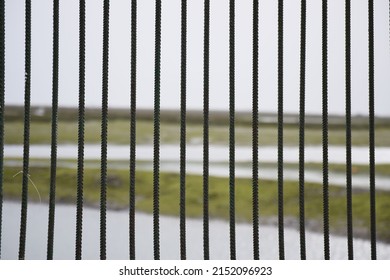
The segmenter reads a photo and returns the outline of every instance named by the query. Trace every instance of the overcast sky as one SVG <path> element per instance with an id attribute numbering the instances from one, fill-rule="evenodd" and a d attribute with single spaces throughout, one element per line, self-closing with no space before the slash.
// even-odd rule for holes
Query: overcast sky
<path id="1" fill-rule="evenodd" d="M 110 50 L 109 103 L 111 107 L 130 107 L 130 42 L 131 0 L 110 0 Z M 52 56 L 52 0 L 32 0 L 32 105 L 51 105 Z M 211 0 L 210 85 L 210 109 L 228 110 L 229 93 L 228 34 L 229 0 Z M 180 0 L 162 0 L 162 51 L 161 108 L 180 108 Z M 59 98 L 60 106 L 77 106 L 78 96 L 78 0 L 60 1 L 60 67 Z M 260 111 L 275 112 L 277 107 L 277 0 L 261 0 L 260 5 L 260 64 L 259 69 Z M 24 0 L 6 0 L 6 104 L 23 104 L 24 87 Z M 368 85 L 367 0 L 352 0 L 352 109 L 354 114 L 368 114 Z M 154 0 L 138 0 L 138 30 L 137 107 L 142 108 L 152 108 L 154 88 L 154 25 L 155 11 Z M 343 114 L 345 106 L 344 0 L 329 0 L 329 113 Z M 250 110 L 252 89 L 252 0 L 236 0 L 236 110 Z M 102 0 L 86 0 L 86 106 L 98 108 L 101 104 L 102 48 Z M 188 0 L 188 105 L 188 109 L 202 109 L 203 100 L 203 1 L 198 0 Z M 390 115 L 388 108 L 390 102 L 389 5 L 387 0 L 376 0 L 375 5 L 375 75 L 376 111 L 378 115 Z M 284 80 L 285 112 L 299 112 L 299 56 L 300 0 L 287 0 L 285 4 L 285 75 Z M 321 19 L 321 0 L 309 0 L 307 8 L 307 112 L 321 114 Z"/>

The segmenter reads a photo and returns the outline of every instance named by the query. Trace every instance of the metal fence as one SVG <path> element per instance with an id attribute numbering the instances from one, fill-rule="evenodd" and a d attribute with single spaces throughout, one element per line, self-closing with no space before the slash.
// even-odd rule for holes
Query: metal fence
<path id="1" fill-rule="evenodd" d="M 260 259 L 259 221 L 261 188 L 259 184 L 259 132 L 259 75 L 259 12 L 261 1 L 253 0 L 253 27 L 252 144 L 253 234 L 253 259 Z M 87 8 L 84 0 L 79 0 L 79 90 L 78 125 L 77 188 L 75 258 L 82 259 L 84 164 L 85 84 L 85 69 L 86 59 L 85 36 Z M 160 259 L 160 202 L 159 198 L 160 152 L 160 100 L 161 38 L 164 34 L 161 30 L 161 17 L 163 1 L 155 0 L 154 102 L 153 117 L 154 124 L 153 149 L 153 221 L 154 259 Z M 106 259 L 107 164 L 109 47 L 110 1 L 104 0 L 103 13 L 103 41 L 101 113 L 100 232 L 100 259 Z M 31 0 L 25 0 L 25 54 L 24 137 L 20 226 L 19 259 L 25 259 L 28 208 L 30 128 L 31 112 Z M 278 49 L 277 94 L 278 99 L 277 112 L 277 130 L 278 242 L 280 259 L 285 259 L 284 224 L 284 143 L 283 126 L 285 114 L 283 110 L 284 98 L 284 0 L 278 0 Z M 53 259 L 54 229 L 55 223 L 58 116 L 59 50 L 59 0 L 53 0 L 53 67 L 52 71 L 51 144 L 50 186 L 47 255 L 47 259 Z M 236 259 L 235 154 L 235 101 L 236 97 L 235 81 L 235 6 L 240 5 L 240 1 L 229 0 L 229 195 L 230 259 Z M 209 143 L 210 21 L 210 0 L 204 0 L 203 97 L 203 245 L 204 259 L 210 259 L 209 220 Z M 305 99 L 308 94 L 305 89 L 306 73 L 306 31 L 307 5 L 306 0 L 300 0 L 300 25 L 299 154 L 299 208 L 300 258 L 306 260 L 305 199 Z M 137 60 L 137 36 L 143 36 L 137 32 L 137 0 L 131 0 L 131 99 L 130 118 L 129 253 L 129 259 L 136 259 L 135 248 L 135 225 L 136 155 L 136 137 L 137 63 L 143 63 Z M 329 197 L 328 126 L 328 0 L 322 0 L 322 109 L 323 217 L 324 259 L 330 259 Z M 370 222 L 371 258 L 377 259 L 376 244 L 375 136 L 374 75 L 374 0 L 368 0 L 368 26 L 367 37 L 369 66 L 367 70 L 369 83 L 367 94 L 369 113 L 369 124 L 367 132 L 369 136 Z M 187 0 L 181 0 L 181 60 L 180 143 L 180 233 L 180 258 L 186 260 L 186 140 L 187 26 Z M 352 211 L 352 188 L 351 81 L 351 0 L 345 0 L 345 85 L 346 184 L 348 259 L 354 259 Z M 0 189 L 0 238 L 2 213 L 3 193 L 5 98 L 5 34 L 13 31 L 5 29 L 5 0 L 0 2 Z"/>

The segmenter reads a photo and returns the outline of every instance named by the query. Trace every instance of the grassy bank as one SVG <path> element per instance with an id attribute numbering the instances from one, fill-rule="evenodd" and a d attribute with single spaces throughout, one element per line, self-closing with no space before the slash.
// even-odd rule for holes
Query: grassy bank
<path id="1" fill-rule="evenodd" d="M 109 206 L 114 209 L 127 209 L 129 198 L 129 175 L 127 170 L 110 170 L 108 176 L 108 189 L 107 196 Z M 209 204 L 210 217 L 227 219 L 229 214 L 229 184 L 228 179 L 210 177 Z M 160 177 L 160 208 L 161 214 L 170 215 L 179 215 L 179 176 L 175 174 L 163 173 Z M 305 206 L 308 229 L 322 231 L 322 185 L 306 183 Z M 345 234 L 346 228 L 346 206 L 345 189 L 331 186 L 329 190 L 330 198 L 330 224 L 333 233 Z M 355 190 L 353 194 L 353 215 L 355 236 L 369 237 L 369 193 L 361 190 Z M 201 217 L 203 209 L 202 176 L 186 176 L 186 213 L 188 217 Z M 252 213 L 252 183 L 250 179 L 236 179 L 236 217 L 238 221 L 251 221 Z M 77 175 L 75 169 L 59 168 L 57 172 L 57 202 L 75 204 L 76 196 Z M 139 172 L 136 177 L 136 208 L 140 211 L 151 213 L 153 206 L 153 177 L 151 172 Z M 273 181 L 260 181 L 260 215 L 265 220 L 272 221 L 277 214 L 277 183 Z M 377 233 L 380 240 L 390 242 L 390 211 L 390 192 L 377 191 Z M 100 195 L 100 170 L 90 168 L 85 170 L 84 179 L 84 200 L 87 205 L 98 206 Z M 299 214 L 298 191 L 298 183 L 286 181 L 284 185 L 284 212 L 286 219 L 296 221 Z M 21 169 L 6 167 L 4 175 L 4 197 L 10 199 L 20 199 L 22 175 L 14 176 Z M 45 204 L 48 199 L 49 191 L 49 167 L 32 167 L 30 171 L 31 179 L 37 187 Z M 38 201 L 38 195 L 30 183 L 29 192 L 29 201 Z"/>
<path id="2" fill-rule="evenodd" d="M 51 107 L 31 107 L 31 144 L 50 144 L 51 118 Z M 129 144 L 130 124 L 130 116 L 129 109 L 116 109 L 110 108 L 109 113 L 108 134 L 110 143 Z M 78 108 L 59 108 L 58 117 L 58 143 L 77 143 L 78 125 Z M 23 120 L 24 108 L 20 106 L 5 106 L 5 144 L 19 144 L 23 142 Z M 180 135 L 180 112 L 176 110 L 161 110 L 161 143 L 179 143 Z M 209 116 L 210 134 L 210 143 L 215 144 L 228 144 L 229 122 L 229 115 L 227 111 L 212 111 Z M 277 145 L 277 115 L 273 113 L 259 113 L 259 145 Z M 236 127 L 235 132 L 237 145 L 252 145 L 252 112 L 236 112 L 235 121 Z M 101 127 L 101 110 L 97 108 L 87 108 L 85 112 L 85 143 L 99 143 Z M 137 143 L 151 143 L 153 138 L 153 111 L 146 109 L 137 110 Z M 203 136 L 203 111 L 188 111 L 186 115 L 187 127 L 187 143 L 201 143 Z M 322 145 L 322 115 L 306 115 L 306 145 Z M 354 116 L 352 120 L 352 145 L 359 146 L 367 146 L 369 142 L 368 125 L 368 118 L 364 116 Z M 345 145 L 345 116 L 329 116 L 329 145 Z M 284 114 L 284 145 L 297 146 L 299 142 L 299 131 L 298 114 Z M 390 146 L 390 117 L 377 117 L 375 121 L 376 127 L 376 146 Z"/>
<path id="3" fill-rule="evenodd" d="M 108 126 L 108 137 L 110 143 L 125 144 L 129 144 L 130 126 L 128 120 L 110 120 Z M 51 127 L 50 122 L 32 121 L 31 123 L 30 138 L 31 144 L 49 144 Z M 58 139 L 59 143 L 77 143 L 77 139 L 78 129 L 77 122 L 60 121 L 58 125 Z M 22 121 L 7 121 L 5 124 L 5 144 L 19 144 L 23 143 L 23 131 L 24 129 Z M 180 137 L 180 128 L 179 123 L 161 122 L 161 142 L 174 144 L 179 143 Z M 259 145 L 263 146 L 270 145 L 275 146 L 277 142 L 277 128 L 275 124 L 260 124 L 259 131 Z M 225 125 L 210 125 L 210 143 L 215 144 L 227 145 L 229 140 L 229 130 L 227 122 Z M 153 121 L 142 120 L 137 122 L 137 142 L 144 144 L 153 142 Z M 86 143 L 100 143 L 101 122 L 97 120 L 90 120 L 85 122 L 85 139 Z M 305 141 L 306 145 L 322 145 L 322 130 L 321 126 L 308 126 L 305 132 L 306 136 Z M 249 146 L 252 145 L 252 130 L 250 126 L 242 126 L 238 125 L 236 128 L 236 144 Z M 189 123 L 187 127 L 187 143 L 202 143 L 203 135 L 203 127 L 201 124 Z M 299 128 L 295 125 L 286 125 L 284 129 L 284 144 L 290 146 L 297 146 L 299 143 Z M 357 146 L 367 146 L 369 141 L 369 134 L 365 128 L 357 127 L 352 129 L 352 145 Z M 341 145 L 345 146 L 345 128 L 334 127 L 329 129 L 329 145 Z M 376 129 L 376 146 L 390 146 L 390 127 L 380 127 Z"/>
<path id="4" fill-rule="evenodd" d="M 369 176 L 370 169 L 369 165 L 353 164 L 352 167 L 352 175 L 364 175 Z M 108 168 L 117 169 L 129 169 L 129 160 L 108 160 Z M 390 177 L 390 164 L 375 164 L 375 172 L 376 176 L 386 176 Z M 343 164 L 329 163 L 328 167 L 330 173 L 345 174 L 346 172 L 346 166 Z M 77 159 L 61 159 L 56 162 L 61 167 L 72 168 L 77 169 Z M 322 172 L 323 167 L 322 163 L 305 162 L 305 171 L 311 171 Z M 30 158 L 30 166 L 50 166 L 50 159 Z M 20 166 L 20 170 L 22 168 L 23 162 L 22 158 L 5 158 L 5 165 L 13 165 Z M 277 169 L 277 163 L 267 162 L 259 162 L 259 167 L 260 175 L 261 177 L 261 170 L 265 168 L 270 169 Z M 84 165 L 89 168 L 100 168 L 100 160 L 88 160 L 90 159 L 84 161 Z M 284 169 L 294 169 L 298 174 L 299 170 L 299 163 L 284 163 Z M 248 168 L 250 171 L 252 167 L 252 162 L 248 161 L 249 162 L 236 162 L 236 168 Z M 151 167 L 152 161 L 146 161 L 138 160 L 137 163 L 138 167 L 141 165 L 145 165 L 149 164 Z M 228 165 L 228 162 L 214 162 L 213 164 L 220 165 Z M 198 164 L 202 164 L 202 162 L 198 162 Z M 159 163 L 164 164 L 164 161 Z"/>

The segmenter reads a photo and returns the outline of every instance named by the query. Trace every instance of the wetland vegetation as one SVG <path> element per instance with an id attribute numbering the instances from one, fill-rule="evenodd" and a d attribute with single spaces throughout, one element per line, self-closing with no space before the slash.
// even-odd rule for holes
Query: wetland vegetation
<path id="1" fill-rule="evenodd" d="M 127 209 L 129 201 L 129 170 L 108 169 L 108 205 L 114 209 Z M 163 172 L 160 175 L 160 214 L 179 215 L 179 173 Z M 228 178 L 210 177 L 209 201 L 210 218 L 229 218 L 229 185 Z M 305 208 L 308 228 L 319 231 L 322 229 L 322 184 L 305 183 Z M 370 201 L 369 192 L 361 189 L 353 189 L 353 219 L 355 236 L 369 237 L 369 217 Z M 346 189 L 330 185 L 330 223 L 333 234 L 346 234 Z M 260 218 L 266 223 L 274 223 L 277 212 L 277 181 L 276 180 L 259 180 Z M 56 181 L 57 186 L 56 201 L 74 205 L 76 198 L 77 172 L 75 168 L 58 167 Z M 203 180 L 201 175 L 186 175 L 186 214 L 190 217 L 202 217 Z M 153 206 L 153 175 L 151 171 L 136 171 L 136 210 L 151 213 Z M 127 110 L 112 110 L 108 126 L 109 144 L 129 144 L 130 124 Z M 236 178 L 236 213 L 238 221 L 250 222 L 252 215 L 252 179 Z M 377 226 L 378 238 L 383 241 L 390 242 L 390 192 L 378 190 L 376 194 Z M 38 112 L 38 108 L 33 108 L 30 144 L 50 144 L 50 110 L 46 108 Z M 77 109 L 60 109 L 58 128 L 58 143 L 63 144 L 77 144 Z M 5 118 L 5 145 L 23 143 L 23 132 L 22 107 L 7 107 Z M 298 182 L 284 180 L 284 201 L 286 222 L 296 228 L 299 213 Z M 84 199 L 87 206 L 98 206 L 100 198 L 100 169 L 86 165 L 84 177 Z M 210 114 L 210 144 L 228 145 L 228 117 L 223 111 Z M 180 128 L 176 111 L 163 111 L 161 121 L 161 143 L 178 144 L 180 137 Z M 20 171 L 21 167 L 4 165 L 3 190 L 5 199 L 19 199 L 21 190 L 21 175 L 14 177 Z M 259 120 L 259 146 L 275 146 L 277 142 L 277 128 L 274 114 L 263 114 Z M 137 144 L 152 144 L 153 136 L 153 123 L 151 111 L 141 109 L 137 116 Z M 50 170 L 48 166 L 31 165 L 29 172 L 31 179 L 37 187 L 44 202 L 48 202 L 50 179 Z M 250 146 L 252 142 L 251 114 L 238 112 L 236 122 L 236 145 Z M 187 117 L 187 143 L 202 144 L 203 128 L 202 112 L 188 112 Z M 85 143 L 100 143 L 100 117 L 98 109 L 91 109 L 86 112 Z M 305 145 L 322 145 L 322 129 L 319 116 L 307 116 Z M 329 145 L 345 146 L 345 127 L 344 118 L 335 116 L 330 118 L 329 135 Z M 368 146 L 367 118 L 355 117 L 353 121 L 352 134 L 352 146 Z M 296 116 L 292 115 L 286 117 L 284 128 L 284 145 L 289 146 L 297 146 L 299 129 Z M 378 118 L 376 125 L 376 147 L 390 147 L 390 119 Z M 390 176 L 390 164 L 377 164 L 377 175 Z M 369 166 L 355 164 L 352 169 L 353 173 L 368 175 Z M 346 165 L 330 163 L 330 171 L 344 173 Z M 320 171 L 323 164 L 306 162 L 306 168 Z M 38 201 L 38 195 L 34 189 L 29 188 L 29 201 Z M 286 163 L 285 168 L 297 168 L 297 163 Z M 277 167 L 276 163 L 266 163 L 261 166 Z M 76 159 L 70 160 L 58 160 L 76 163 Z M 251 162 L 241 163 L 250 166 Z"/>

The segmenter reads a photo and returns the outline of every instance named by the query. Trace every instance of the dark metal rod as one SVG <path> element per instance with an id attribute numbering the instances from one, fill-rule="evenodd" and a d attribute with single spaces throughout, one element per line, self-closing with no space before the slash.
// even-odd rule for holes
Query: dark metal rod
<path id="1" fill-rule="evenodd" d="M 283 30 L 283 21 L 284 13 L 283 9 L 284 4 L 283 0 L 279 0 L 278 5 L 278 233 L 279 255 L 279 259 L 282 260 L 285 258 L 284 241 L 284 209 L 283 186 L 283 40 L 284 33 Z"/>
<path id="2" fill-rule="evenodd" d="M 153 223 L 154 245 L 154 259 L 159 261 L 160 257 L 160 239 L 159 212 L 159 186 L 160 152 L 160 97 L 161 55 L 161 0 L 156 0 L 156 10 L 155 17 L 156 15 L 155 26 L 155 67 L 154 94 L 154 145 L 153 168 Z"/>
<path id="3" fill-rule="evenodd" d="M 236 258 L 236 240 L 235 217 L 235 0 L 230 0 L 229 17 L 229 201 L 230 231 L 230 258 L 235 261 Z"/>
<path id="4" fill-rule="evenodd" d="M 351 117 L 351 0 L 346 0 L 345 3 L 345 47 L 345 54 L 346 58 L 345 62 L 346 80 L 346 91 L 345 95 L 346 111 L 346 180 L 347 202 L 347 225 L 348 247 L 348 259 L 351 260 L 354 258 L 353 247 L 353 227 L 352 204 L 352 139 L 351 126 L 352 128 Z"/>
<path id="5" fill-rule="evenodd" d="M 83 215 L 83 195 L 84 161 L 84 137 L 85 115 L 85 0 L 80 0 L 79 3 L 79 92 L 78 115 L 78 147 L 77 170 L 77 196 L 76 219 L 76 241 L 75 256 L 76 260 L 81 260 L 82 256 L 82 237 Z"/>
<path id="6" fill-rule="evenodd" d="M 53 0 L 53 52 L 52 95 L 52 115 L 51 122 L 52 120 L 51 137 L 51 158 L 50 181 L 49 213 L 48 230 L 47 257 L 48 260 L 53 260 L 54 229 L 55 219 L 55 208 L 56 186 L 57 153 L 57 149 L 58 105 L 58 90 L 59 44 L 59 0 Z"/>
<path id="7" fill-rule="evenodd" d="M 210 0 L 205 0 L 204 3 L 204 58 L 203 87 L 203 247 L 204 259 L 206 260 L 210 259 L 209 244 L 209 202 L 208 198 L 209 192 L 209 50 L 210 28 Z"/>
<path id="8" fill-rule="evenodd" d="M 101 135 L 101 185 L 100 208 L 100 257 L 101 261 L 106 259 L 106 216 L 107 184 L 107 140 L 108 118 L 108 83 L 109 61 L 109 10 L 110 0 L 104 0 L 103 13 L 103 62 L 102 85 L 102 112 Z"/>
<path id="9" fill-rule="evenodd" d="M 25 3 L 25 85 L 24 108 L 24 134 L 23 157 L 23 169 L 22 173 L 23 179 L 22 184 L 21 217 L 20 229 L 19 252 L 19 259 L 21 260 L 25 259 L 26 231 L 27 233 L 27 214 L 28 192 L 29 170 L 30 125 L 30 110 L 31 88 L 31 0 L 26 0 Z"/>
<path id="10" fill-rule="evenodd" d="M 4 0 L 1 0 L 0 3 L 0 258 L 1 260 L 2 236 L 2 225 L 3 193 L 3 185 L 4 175 L 3 171 L 4 167 L 4 123 L 5 89 L 5 5 Z"/>
<path id="11" fill-rule="evenodd" d="M 137 0 L 132 0 L 131 9 L 131 97 L 130 120 L 131 125 L 130 130 L 130 196 L 129 219 L 129 243 L 130 259 L 134 261 L 135 257 L 135 193 L 136 161 L 136 81 L 137 73 L 136 75 L 137 63 Z"/>
<path id="12" fill-rule="evenodd" d="M 368 5 L 368 26 L 369 59 L 369 147 L 370 189 L 370 222 L 371 244 L 371 260 L 377 260 L 376 241 L 376 195 L 375 172 L 375 96 L 374 63 L 374 0 L 369 0 Z"/>
<path id="13" fill-rule="evenodd" d="M 259 161 L 258 152 L 258 128 L 259 124 L 258 103 L 258 68 L 259 46 L 258 42 L 259 22 L 259 0 L 254 0 L 253 3 L 253 68 L 253 82 L 252 105 L 252 169 L 253 211 L 253 256 L 255 260 L 259 260 L 259 189 L 258 170 L 259 166 L 258 161 Z"/>
<path id="14" fill-rule="evenodd" d="M 306 90 L 305 86 L 306 78 L 306 0 L 301 0 L 301 17 L 300 60 L 300 98 L 299 121 L 299 202 L 300 236 L 300 256 L 302 260 L 306 260 L 306 245 L 305 222 L 305 154 L 305 104 Z"/>
<path id="15" fill-rule="evenodd" d="M 329 228 L 329 193 L 328 170 L 328 60 L 328 18 L 328 5 L 327 0 L 323 0 L 322 4 L 322 126 L 323 160 L 323 210 L 324 244 L 324 258 L 328 261 L 330 258 L 330 251 Z"/>
<path id="16" fill-rule="evenodd" d="M 187 75 L 186 71 L 187 61 L 187 0 L 182 0 L 181 5 L 182 10 L 181 11 L 181 103 L 180 107 L 181 111 L 180 122 L 180 255 L 182 260 L 186 259 L 186 210 L 185 206 L 186 190 L 186 126 L 186 83 Z"/>

